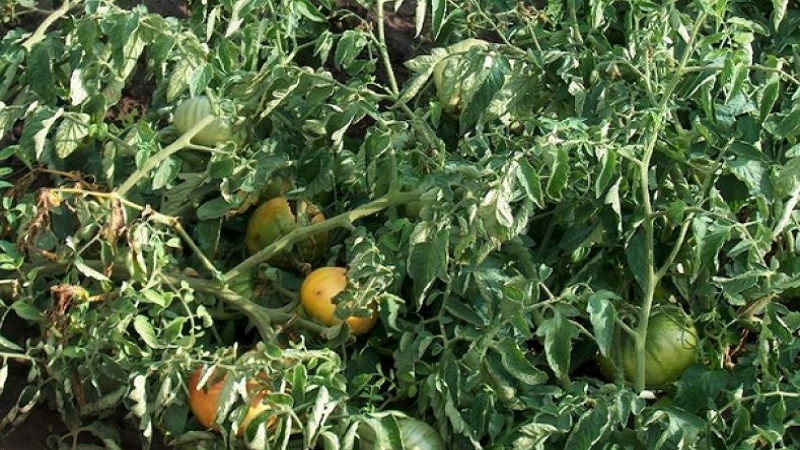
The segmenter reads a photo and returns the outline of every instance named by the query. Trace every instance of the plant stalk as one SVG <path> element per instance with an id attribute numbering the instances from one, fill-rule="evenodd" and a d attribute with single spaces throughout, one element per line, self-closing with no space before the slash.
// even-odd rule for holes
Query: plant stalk
<path id="1" fill-rule="evenodd" d="M 376 16 L 378 37 L 380 45 L 379 46 L 379 51 L 385 67 L 386 72 L 392 95 L 396 100 L 400 94 L 399 86 L 394 73 L 390 56 L 388 52 L 388 47 L 386 43 L 385 32 L 385 19 L 384 10 L 385 0 L 376 0 Z"/>
<path id="2" fill-rule="evenodd" d="M 643 297 L 637 325 L 633 336 L 635 351 L 635 365 L 634 388 L 637 392 L 642 392 L 645 388 L 646 338 L 649 325 L 649 320 L 653 305 L 656 287 L 665 273 L 664 267 L 656 272 L 654 224 L 655 218 L 652 206 L 649 187 L 650 183 L 649 175 L 650 165 L 660 133 L 664 126 L 664 118 L 668 111 L 668 104 L 682 77 L 686 68 L 699 32 L 704 23 L 707 16 L 707 12 L 701 12 L 695 21 L 691 36 L 670 81 L 662 95 L 652 124 L 642 159 L 638 162 L 639 182 L 644 218 L 642 225 L 645 236 L 645 263 L 646 270 L 643 289 Z"/>

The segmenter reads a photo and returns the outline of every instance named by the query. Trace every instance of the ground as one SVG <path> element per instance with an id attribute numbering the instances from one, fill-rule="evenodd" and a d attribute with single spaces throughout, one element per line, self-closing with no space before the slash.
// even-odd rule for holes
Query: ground
<path id="1" fill-rule="evenodd" d="M 57 411 L 48 407 L 48 402 L 42 399 L 26 414 L 16 415 L 19 422 L 9 427 L 2 420 L 14 406 L 26 384 L 28 365 L 10 360 L 8 378 L 4 384 L 0 382 L 0 450 L 33 450 L 55 448 L 57 440 L 68 432 Z M 415 32 L 414 19 L 415 2 L 407 1 L 397 13 L 392 7 L 386 9 L 387 41 L 397 69 L 402 70 L 402 61 L 410 58 L 411 43 Z M 145 109 L 153 88 L 147 80 L 133 80 L 127 87 L 125 96 L 110 115 L 125 115 L 135 110 Z M 126 417 L 126 411 L 120 407 L 119 413 L 107 418 L 107 422 L 115 424 L 121 435 L 122 447 L 126 449 L 142 448 L 141 436 L 134 420 Z M 22 342 L 26 339 L 38 336 L 37 329 L 28 326 L 11 313 L 0 330 L 0 335 L 16 342 Z M 185 17 L 187 13 L 186 0 L 146 0 L 142 2 L 151 11 L 167 16 Z M 338 0 L 341 6 L 366 14 L 354 1 Z M 166 449 L 162 437 L 157 435 L 150 448 L 154 450 Z M 14 141 L 18 136 L 0 136 L 0 146 Z M 126 0 L 119 3 L 133 6 L 141 2 L 133 0 Z M 34 27 L 37 23 L 23 23 L 14 26 Z M 402 81 L 406 74 L 401 71 L 397 74 Z M 101 443 L 87 440 L 84 442 L 99 445 Z M 82 433 L 81 438 L 82 443 L 87 433 Z"/>

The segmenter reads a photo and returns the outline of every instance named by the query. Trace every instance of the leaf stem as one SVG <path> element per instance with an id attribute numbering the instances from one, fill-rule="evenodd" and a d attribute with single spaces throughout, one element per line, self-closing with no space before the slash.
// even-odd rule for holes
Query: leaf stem
<path id="1" fill-rule="evenodd" d="M 215 116 L 210 113 L 200 120 L 190 129 L 171 144 L 164 148 L 154 155 L 149 157 L 144 163 L 143 166 L 134 172 L 118 187 L 116 191 L 120 196 L 124 196 L 145 176 L 160 165 L 168 158 L 175 153 L 187 147 L 190 143 L 192 138 L 214 120 Z"/>
<path id="2" fill-rule="evenodd" d="M 676 259 L 682 247 L 688 233 L 691 223 L 692 215 L 687 216 L 681 226 L 678 237 L 674 243 L 671 251 L 667 258 L 655 274 L 657 280 L 659 280 L 664 277 Z"/>

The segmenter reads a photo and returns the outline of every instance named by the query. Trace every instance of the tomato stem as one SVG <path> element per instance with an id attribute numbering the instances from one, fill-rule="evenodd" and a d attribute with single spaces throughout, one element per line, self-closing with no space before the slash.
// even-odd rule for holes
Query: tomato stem
<path id="1" fill-rule="evenodd" d="M 48 28 L 57 20 L 67 15 L 70 7 L 70 0 L 65 0 L 59 8 L 55 10 L 42 21 L 32 35 L 25 40 L 22 44 L 22 47 L 28 52 L 30 52 L 34 46 L 44 39 L 47 33 Z"/>
<path id="2" fill-rule="evenodd" d="M 179 282 L 185 282 L 193 288 L 215 296 L 244 313 L 253 323 L 263 340 L 271 340 L 276 333 L 272 323 L 280 323 L 291 322 L 299 323 L 301 327 L 320 334 L 326 331 L 327 327 L 312 321 L 298 317 L 294 312 L 284 310 L 284 308 L 266 308 L 235 292 L 226 286 L 221 286 L 217 281 L 171 274 L 163 274 L 165 278 Z"/>
<path id="3" fill-rule="evenodd" d="M 391 59 L 389 54 L 385 36 L 385 25 L 384 8 L 385 0 L 376 0 L 376 14 L 377 28 L 379 43 L 379 51 L 383 60 L 384 65 L 391 91 L 392 96 L 396 99 L 399 97 L 399 86 L 393 71 Z"/>
<path id="4" fill-rule="evenodd" d="M 138 184 L 138 182 L 150 172 L 159 166 L 168 158 L 175 153 L 187 147 L 190 143 L 192 138 L 212 122 L 215 118 L 213 114 L 208 114 L 200 120 L 190 129 L 171 144 L 164 148 L 154 155 L 149 157 L 144 163 L 142 167 L 135 171 L 118 187 L 116 191 L 120 196 L 124 196 L 134 187 Z"/>
<path id="5" fill-rule="evenodd" d="M 643 281 L 643 298 L 638 320 L 633 337 L 635 352 L 635 365 L 634 388 L 637 392 L 642 392 L 645 388 L 645 363 L 646 359 L 645 346 L 651 311 L 653 306 L 656 287 L 668 269 L 668 265 L 677 254 L 674 249 L 667 262 L 662 268 L 656 271 L 654 226 L 655 218 L 650 195 L 650 176 L 651 162 L 659 137 L 664 126 L 664 118 L 669 112 L 669 102 L 683 75 L 690 56 L 694 50 L 694 44 L 707 16 L 707 12 L 702 12 L 697 17 L 693 27 L 691 36 L 669 83 L 666 87 L 652 116 L 652 123 L 642 158 L 638 161 L 639 177 L 639 188 L 641 195 L 643 213 L 645 218 L 642 223 L 645 240 L 645 268 L 646 272 Z M 685 236 L 685 231 L 681 233 Z"/>

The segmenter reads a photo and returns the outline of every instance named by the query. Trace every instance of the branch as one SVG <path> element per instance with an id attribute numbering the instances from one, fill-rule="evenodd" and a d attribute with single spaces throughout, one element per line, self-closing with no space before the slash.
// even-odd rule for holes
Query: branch
<path id="1" fill-rule="evenodd" d="M 178 151 L 187 147 L 190 143 L 191 139 L 208 125 L 215 119 L 214 115 L 208 114 L 200 120 L 190 129 L 171 144 L 146 160 L 142 167 L 131 174 L 126 181 L 119 186 L 117 192 L 120 196 L 124 196 L 145 176 L 160 165 L 169 157 Z"/>
<path id="2" fill-rule="evenodd" d="M 296 229 L 280 238 L 257 253 L 251 256 L 241 263 L 231 269 L 223 275 L 223 280 L 228 282 L 245 273 L 249 272 L 263 262 L 268 260 L 274 255 L 289 248 L 293 245 L 317 234 L 341 227 L 348 228 L 358 219 L 374 214 L 390 207 L 407 203 L 420 197 L 422 191 L 413 191 L 409 192 L 395 192 L 389 193 L 373 201 L 319 223 Z"/>

